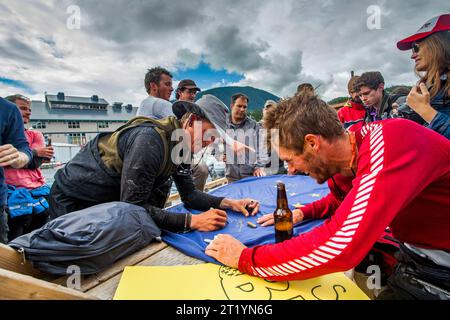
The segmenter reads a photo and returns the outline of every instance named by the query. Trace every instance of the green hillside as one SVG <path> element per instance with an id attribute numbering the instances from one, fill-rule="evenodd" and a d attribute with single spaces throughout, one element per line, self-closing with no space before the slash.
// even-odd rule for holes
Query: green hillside
<path id="1" fill-rule="evenodd" d="M 279 102 L 280 98 L 266 91 L 248 86 L 244 87 L 232 86 L 227 87 L 221 87 L 209 89 L 198 93 L 196 97 L 197 100 L 201 98 L 205 94 L 211 94 L 215 96 L 221 100 L 224 104 L 230 107 L 231 98 L 233 94 L 242 93 L 249 97 L 249 106 L 248 108 L 250 112 L 263 108 L 265 102 L 270 99 Z"/>

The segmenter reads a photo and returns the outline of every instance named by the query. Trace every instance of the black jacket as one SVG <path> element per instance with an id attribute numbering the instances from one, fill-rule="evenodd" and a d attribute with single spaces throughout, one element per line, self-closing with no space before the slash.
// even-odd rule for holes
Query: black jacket
<path id="1" fill-rule="evenodd" d="M 91 205 L 115 201 L 122 201 L 145 207 L 159 227 L 177 232 L 184 231 L 188 214 L 172 213 L 162 209 L 170 192 L 170 178 L 174 180 L 182 200 L 187 207 L 199 210 L 207 210 L 213 207 L 218 208 L 223 198 L 212 196 L 195 189 L 191 175 L 187 175 L 175 169 L 168 175 L 159 175 L 160 169 L 164 159 L 164 147 L 161 137 L 154 128 L 147 126 L 139 126 L 129 130 L 121 135 L 118 145 L 119 154 L 124 163 L 120 174 L 106 167 L 101 159 L 98 148 L 98 139 L 104 134 L 101 134 L 91 141 L 63 168 L 56 173 L 51 195 L 53 201 L 63 198 L 65 203 L 75 202 L 88 203 L 85 207 Z M 51 210 L 52 219 L 60 214 Z M 61 214 L 68 213 L 61 209 Z M 54 195 L 54 189 L 59 193 Z M 60 201 L 59 205 L 64 201 Z"/>
<path id="2" fill-rule="evenodd" d="M 365 116 L 364 121 L 366 124 L 370 123 L 374 121 L 385 120 L 383 119 L 391 118 L 392 104 L 396 102 L 400 97 L 404 96 L 405 95 L 395 94 L 389 94 L 385 92 L 383 92 L 383 94 L 381 106 L 379 110 L 377 111 L 376 115 L 371 115 L 371 109 L 375 109 L 374 108 L 365 106 L 366 111 L 366 115 Z"/>

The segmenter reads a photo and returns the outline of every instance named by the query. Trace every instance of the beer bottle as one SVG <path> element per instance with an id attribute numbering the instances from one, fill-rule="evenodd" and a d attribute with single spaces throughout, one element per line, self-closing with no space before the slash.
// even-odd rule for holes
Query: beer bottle
<path id="1" fill-rule="evenodd" d="M 274 215 L 275 239 L 276 243 L 282 242 L 289 239 L 293 237 L 293 214 L 289 208 L 286 193 L 285 184 L 280 181 L 277 185 L 277 206 Z"/>

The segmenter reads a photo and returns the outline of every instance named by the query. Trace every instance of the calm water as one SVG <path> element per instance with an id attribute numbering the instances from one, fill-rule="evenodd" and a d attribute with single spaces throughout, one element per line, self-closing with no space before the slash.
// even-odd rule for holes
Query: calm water
<path id="1" fill-rule="evenodd" d="M 46 169 L 41 169 L 46 180 L 47 184 L 51 186 L 53 184 L 54 180 L 54 176 L 56 172 L 59 168 L 50 168 Z"/>

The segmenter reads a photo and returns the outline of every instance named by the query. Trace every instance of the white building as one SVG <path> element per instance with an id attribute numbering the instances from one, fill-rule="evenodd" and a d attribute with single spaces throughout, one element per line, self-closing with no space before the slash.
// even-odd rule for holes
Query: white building
<path id="1" fill-rule="evenodd" d="M 89 98 L 85 97 L 66 96 L 62 91 L 56 95 L 45 94 L 45 102 L 39 101 L 32 101 L 31 106 L 32 114 L 30 120 L 30 126 L 42 132 L 46 138 L 50 138 L 53 142 L 83 145 L 95 137 L 98 133 L 114 131 L 136 115 L 137 109 L 130 104 L 126 105 L 116 102 L 111 105 L 105 100 L 95 95 Z"/>

